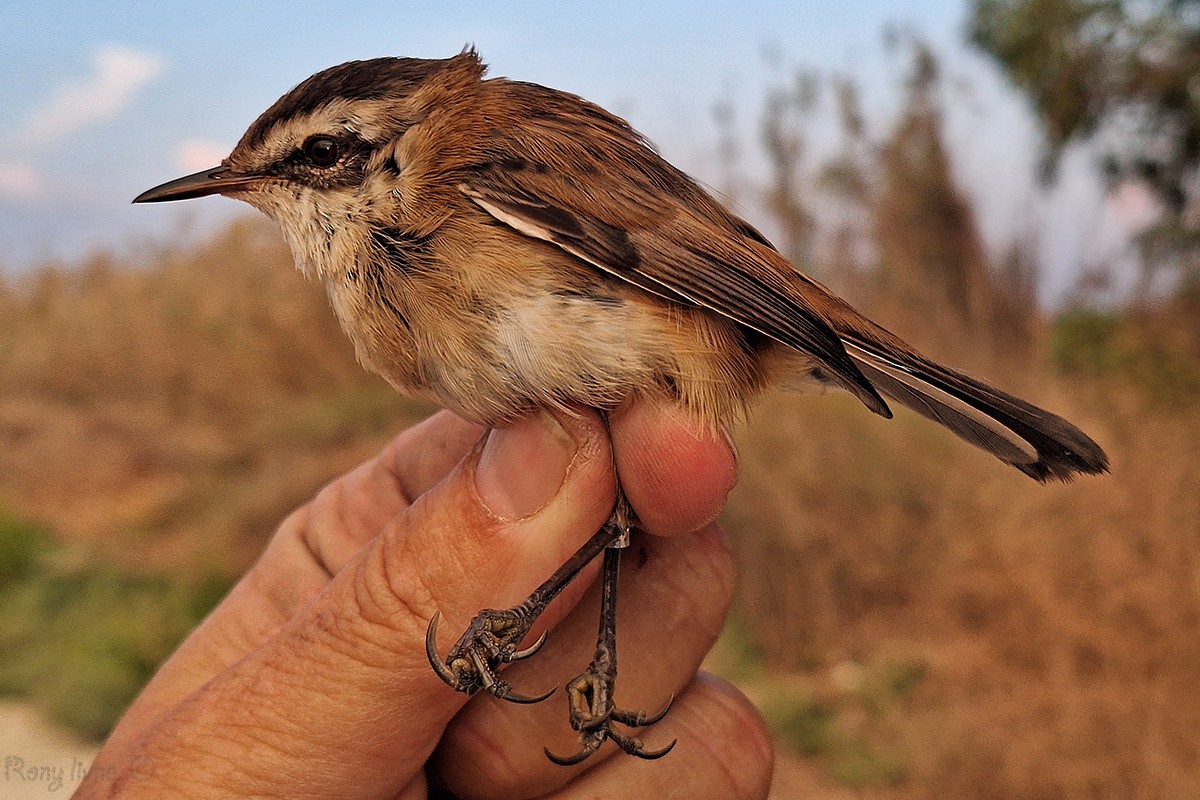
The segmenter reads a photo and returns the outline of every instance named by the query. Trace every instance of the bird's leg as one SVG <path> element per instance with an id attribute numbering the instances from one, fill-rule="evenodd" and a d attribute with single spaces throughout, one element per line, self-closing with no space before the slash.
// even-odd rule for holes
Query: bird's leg
<path id="1" fill-rule="evenodd" d="M 671 700 L 659 711 L 653 714 L 627 711 L 616 707 L 613 700 L 617 670 L 616 639 L 616 605 L 621 553 L 630 541 L 632 512 L 621 491 L 610 524 L 619 528 L 620 536 L 604 550 L 601 612 L 595 654 L 586 671 L 571 681 L 567 686 L 570 725 L 579 733 L 581 750 L 570 757 L 560 757 L 545 749 L 546 756 L 556 764 L 567 766 L 582 762 L 610 738 L 628 754 L 647 759 L 656 759 L 665 755 L 675 746 L 675 740 L 660 750 L 647 750 L 640 740 L 615 728 L 614 722 L 636 727 L 654 724 L 663 718 L 671 705 Z"/>
<path id="2" fill-rule="evenodd" d="M 520 604 L 508 609 L 484 609 L 475 616 L 443 662 L 437 653 L 436 638 L 440 612 L 435 612 L 430 621 L 426 636 L 427 656 L 436 673 L 452 688 L 470 695 L 482 688 L 499 698 L 519 703 L 539 702 L 553 694 L 553 689 L 543 695 L 530 697 L 514 693 L 509 683 L 499 678 L 496 671 L 500 665 L 530 657 L 541 647 L 545 640 L 545 634 L 528 648 L 518 650 L 518 645 L 526 637 L 534 622 L 547 606 L 577 575 L 582 569 L 622 535 L 617 529 L 615 511 L 613 517 L 544 582 L 540 585 Z"/>
<path id="3" fill-rule="evenodd" d="M 568 683 L 570 723 L 579 734 L 583 749 L 573 757 L 561 758 L 545 751 L 550 760 L 565 765 L 580 763 L 610 738 L 629 754 L 648 759 L 660 758 L 673 748 L 675 741 L 658 751 L 646 750 L 640 740 L 613 727 L 614 722 L 633 727 L 651 725 L 663 718 L 671 702 L 655 714 L 617 709 L 612 700 L 617 671 L 616 648 L 616 602 L 621 551 L 629 545 L 635 516 L 618 482 L 618 497 L 608 521 L 553 574 L 518 605 L 508 609 L 486 609 L 478 613 L 443 661 L 437 653 L 436 640 L 440 611 L 432 616 L 426 634 L 426 654 L 435 672 L 451 687 L 469 695 L 483 689 L 499 698 L 519 703 L 536 703 L 553 695 L 553 689 L 540 696 L 522 696 L 496 674 L 501 665 L 530 657 L 545 643 L 545 634 L 526 649 L 518 649 L 537 618 L 557 595 L 600 553 L 604 553 L 601 613 L 595 655 L 585 672 Z"/>
<path id="4" fill-rule="evenodd" d="M 500 665 L 531 657 L 545 642 L 545 633 L 528 648 L 518 649 L 534 623 L 547 606 L 578 574 L 583 568 L 609 546 L 623 547 L 628 545 L 632 512 L 618 483 L 618 498 L 612 514 L 605 524 L 558 569 L 520 604 L 508 609 L 484 609 L 475 616 L 443 661 L 437 653 L 436 637 L 440 611 L 432 616 L 426 634 L 426 655 L 435 672 L 452 688 L 470 695 L 482 688 L 498 698 L 520 703 L 535 703 L 548 698 L 555 689 L 538 696 L 526 696 L 513 692 L 511 684 L 499 678 L 496 672 Z M 600 412 L 605 426 L 609 430 L 609 414 Z"/>

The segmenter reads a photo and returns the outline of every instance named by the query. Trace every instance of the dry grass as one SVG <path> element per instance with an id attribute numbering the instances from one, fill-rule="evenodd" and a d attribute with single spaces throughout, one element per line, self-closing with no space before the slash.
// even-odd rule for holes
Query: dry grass
<path id="1" fill-rule="evenodd" d="M 1200 782 L 1200 696 L 1191 688 L 1200 667 L 1200 460 L 1200 420 L 1194 412 L 1158 416 L 1128 394 L 1091 397 L 1095 386 L 1034 397 L 1080 421 L 1110 448 L 1114 474 L 1069 485 L 1038 486 L 905 413 L 891 423 L 875 422 L 849 403 L 773 398 L 762 416 L 774 421 L 742 436 L 743 475 L 728 517 L 740 563 L 738 619 L 777 671 L 799 672 L 818 687 L 849 664 L 869 669 L 881 659 L 900 657 L 925 668 L 919 686 L 886 716 L 853 721 L 854 709 L 834 724 L 876 725 L 890 732 L 886 746 L 902 752 L 907 771 L 895 797 L 1189 797 Z"/>
<path id="2" fill-rule="evenodd" d="M 45 268 L 0 291 L 6 322 L 0 333 L 0 498 L 73 538 L 153 537 L 156 545 L 143 556 L 151 563 L 178 564 L 180 558 L 204 555 L 228 570 L 243 567 L 281 516 L 329 478 L 368 454 L 394 429 L 421 412 L 359 368 L 319 289 L 301 279 L 273 228 L 254 219 L 236 224 L 207 246 L 190 253 L 164 249 L 141 257 L 153 266 L 129 269 L 99 255 L 77 269 Z"/>

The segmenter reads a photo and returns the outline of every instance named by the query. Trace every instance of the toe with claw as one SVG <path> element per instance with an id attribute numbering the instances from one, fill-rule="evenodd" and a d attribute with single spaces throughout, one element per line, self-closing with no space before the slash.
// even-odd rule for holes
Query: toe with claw
<path id="1" fill-rule="evenodd" d="M 473 620 L 443 661 L 437 652 L 436 641 L 440 612 L 436 612 L 431 619 L 426 634 L 426 653 L 431 666 L 441 679 L 454 689 L 469 695 L 483 689 L 498 698 L 517 703 L 535 703 L 546 699 L 556 692 L 554 688 L 540 696 L 527 696 L 513 692 L 512 685 L 498 677 L 497 670 L 502 664 L 518 661 L 530 657 L 540 649 L 546 638 L 545 633 L 529 647 L 518 650 L 518 646 L 528 633 L 532 623 L 519 609 L 503 610 L 488 609 L 480 612 Z"/>
<path id="2" fill-rule="evenodd" d="M 662 709 L 652 714 L 641 711 L 632 712 L 616 708 L 612 701 L 612 681 L 601 674 L 601 670 L 592 664 L 588 671 L 574 679 L 567 687 L 570 709 L 570 724 L 580 735 L 581 750 L 570 756 L 559 756 L 544 748 L 547 758 L 558 765 L 569 766 L 580 763 L 596 752 L 606 739 L 611 739 L 627 754 L 648 760 L 661 758 L 671 751 L 676 744 L 674 740 L 659 750 L 649 750 L 639 738 L 625 733 L 614 727 L 614 722 L 635 728 L 649 726 L 661 720 L 667 713 L 673 700 L 669 700 Z"/>

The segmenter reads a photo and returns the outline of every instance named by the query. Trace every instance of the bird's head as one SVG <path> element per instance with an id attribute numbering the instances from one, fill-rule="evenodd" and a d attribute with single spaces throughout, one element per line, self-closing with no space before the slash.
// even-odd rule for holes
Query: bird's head
<path id="1" fill-rule="evenodd" d="M 447 99 L 480 82 L 485 68 L 474 51 L 469 49 L 450 59 L 385 58 L 344 63 L 315 74 L 281 97 L 250 126 L 229 156 L 216 166 L 157 186 L 134 198 L 135 203 L 172 201 L 221 194 L 246 202 L 278 221 L 301 269 L 322 271 L 324 264 L 337 264 L 372 229 L 395 224 L 406 198 L 404 188 L 408 158 L 404 148 L 405 134 L 447 104 Z"/>

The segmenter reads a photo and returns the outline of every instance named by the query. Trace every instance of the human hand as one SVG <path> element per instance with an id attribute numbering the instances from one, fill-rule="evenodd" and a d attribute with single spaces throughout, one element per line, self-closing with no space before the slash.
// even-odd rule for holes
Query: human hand
<path id="1" fill-rule="evenodd" d="M 731 554 L 713 520 L 735 478 L 735 458 L 724 440 L 693 432 L 677 413 L 641 403 L 612 414 L 611 437 L 595 413 L 535 415 L 479 441 L 486 431 L 442 412 L 399 436 L 377 457 L 335 481 L 284 521 L 258 562 L 155 675 L 105 744 L 75 797 L 190 796 L 556 798 L 661 796 L 669 791 L 715 799 L 765 797 L 771 769 L 770 741 L 756 711 L 734 688 L 696 670 L 725 620 L 732 584 Z M 643 735 L 652 748 L 678 738 L 676 750 L 657 763 L 626 757 L 607 744 L 592 760 L 569 769 L 547 762 L 542 747 L 568 753 L 575 744 L 560 701 L 517 707 L 482 693 L 472 699 L 448 689 L 429 668 L 424 651 L 424 631 L 433 612 L 441 610 L 444 630 L 461 629 L 480 607 L 502 608 L 520 601 L 605 522 L 615 498 L 614 453 L 626 494 L 650 536 L 637 536 L 624 561 L 621 590 L 619 701 L 625 707 L 656 707 L 675 693 L 672 713 Z M 550 627 L 549 641 L 536 657 L 506 668 L 504 678 L 530 694 L 566 681 L 584 668 L 594 646 L 598 600 L 578 602 L 597 572 L 594 564 L 548 608 L 532 635 Z"/>

